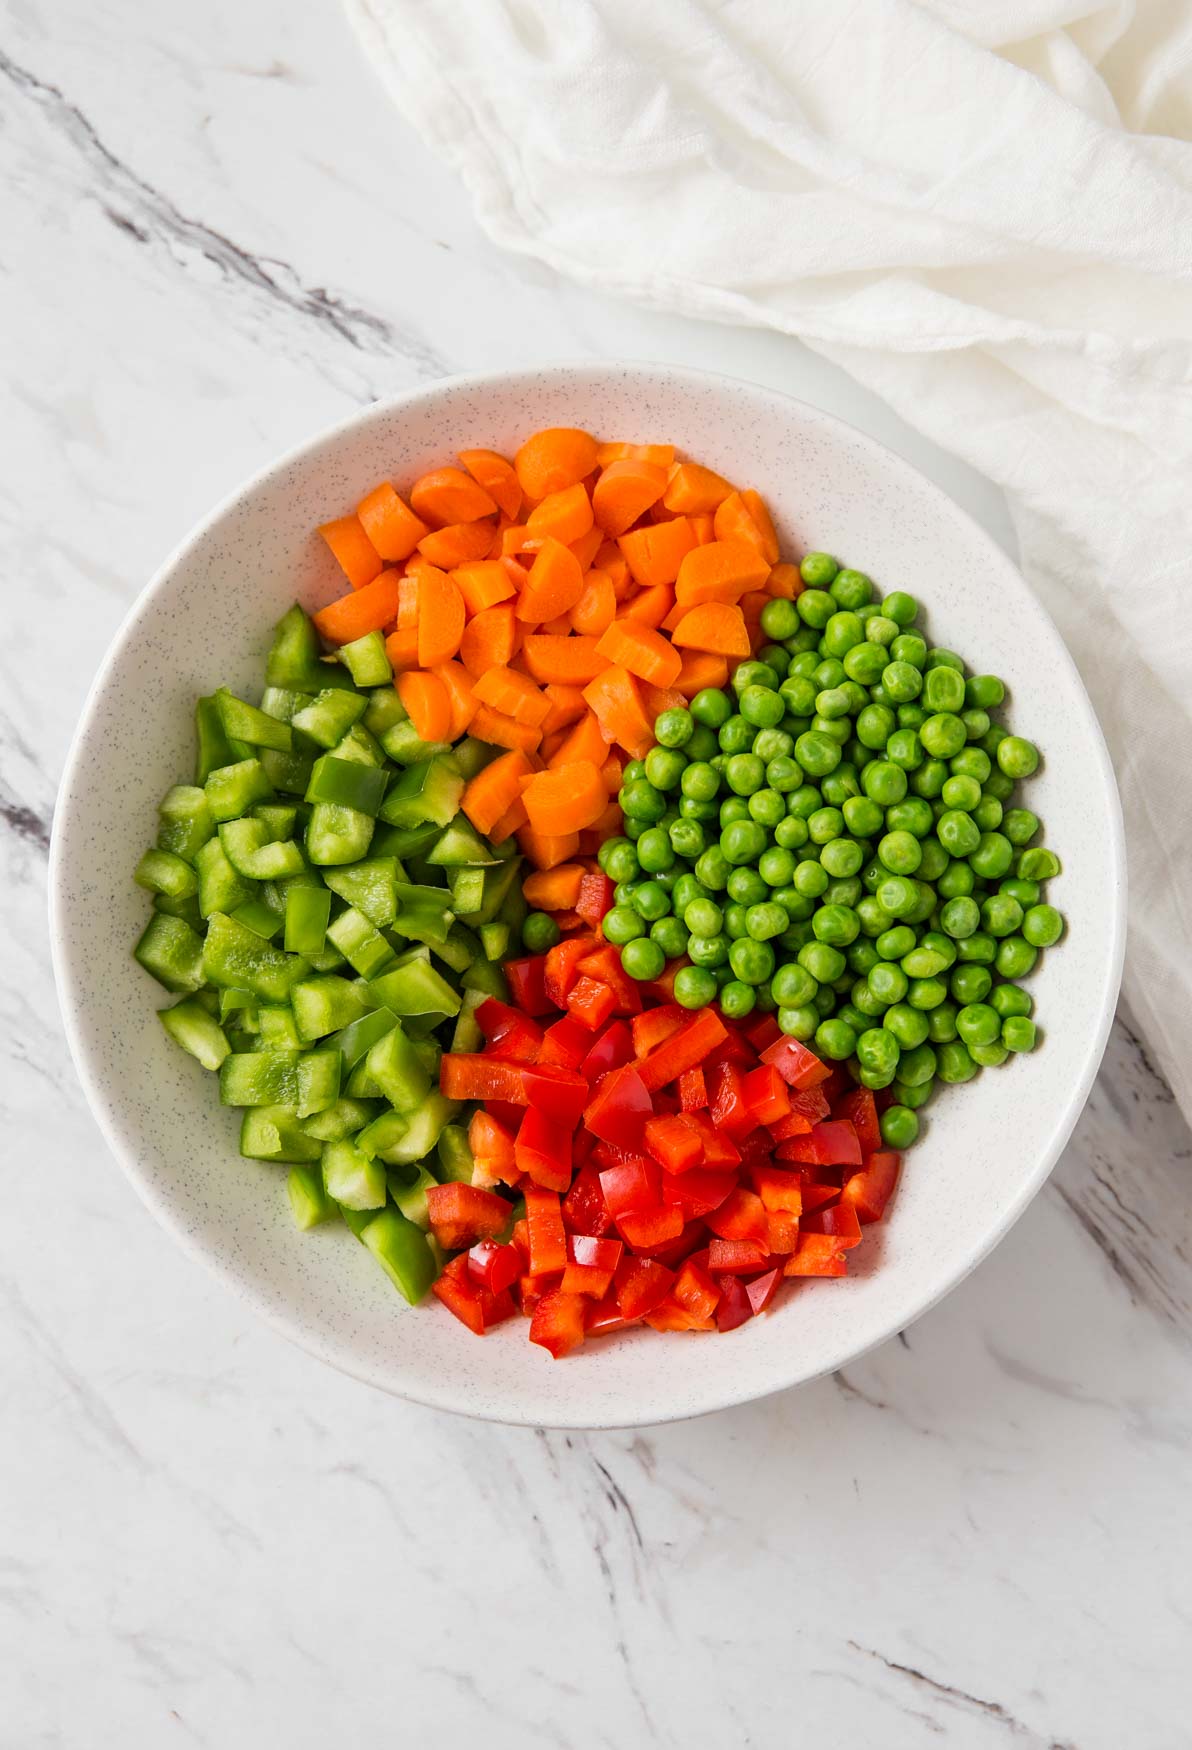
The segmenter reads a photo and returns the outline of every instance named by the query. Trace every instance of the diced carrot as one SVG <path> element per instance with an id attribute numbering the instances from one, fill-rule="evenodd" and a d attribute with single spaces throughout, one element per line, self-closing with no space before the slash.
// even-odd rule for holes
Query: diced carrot
<path id="1" fill-rule="evenodd" d="M 500 558 L 512 558 L 527 550 L 526 545 L 527 541 L 532 539 L 526 525 L 515 523 L 502 530 L 500 536 Z"/>
<path id="2" fill-rule="evenodd" d="M 681 657 L 669 640 L 651 628 L 626 619 L 616 619 L 599 640 L 598 650 L 614 663 L 618 663 L 643 680 L 658 686 L 667 686 L 676 679 L 681 669 Z"/>
<path id="3" fill-rule="evenodd" d="M 584 698 L 596 715 L 606 738 L 624 748 L 631 758 L 644 758 L 653 744 L 653 722 L 647 715 L 636 678 L 620 665 L 610 665 L 584 688 Z"/>
<path id="4" fill-rule="evenodd" d="M 542 724 L 544 735 L 564 728 L 580 719 L 588 709 L 578 686 L 549 683 L 543 688 L 551 709 Z"/>
<path id="5" fill-rule="evenodd" d="M 582 864 L 561 864 L 550 870 L 536 872 L 525 879 L 522 889 L 527 903 L 535 909 L 555 912 L 574 908 L 578 899 L 585 871 Z"/>
<path id="6" fill-rule="evenodd" d="M 551 537 L 547 537 L 536 555 L 515 610 L 517 617 L 523 621 L 542 623 L 570 611 L 583 593 L 583 573 L 577 560 L 567 547 Z"/>
<path id="7" fill-rule="evenodd" d="M 511 602 L 504 602 L 482 610 L 467 623 L 460 641 L 459 656 L 472 677 L 479 678 L 493 664 L 509 665 L 519 647 L 520 631 Z"/>
<path id="8" fill-rule="evenodd" d="M 707 602 L 689 610 L 672 634 L 672 641 L 680 647 L 700 650 L 727 657 L 749 657 L 750 639 L 740 607 L 717 602 Z"/>
<path id="9" fill-rule="evenodd" d="M 643 681 L 641 688 L 644 707 L 648 717 L 653 723 L 664 711 L 686 707 L 686 696 L 675 688 L 662 688 Z"/>
<path id="10" fill-rule="evenodd" d="M 413 669 L 399 675 L 396 682 L 398 695 L 419 736 L 424 742 L 437 743 L 449 741 L 452 719 L 452 702 L 445 683 L 434 674 Z"/>
<path id="11" fill-rule="evenodd" d="M 623 825 L 622 811 L 614 799 L 607 803 L 605 810 L 591 828 L 581 835 L 581 848 L 595 857 L 600 847 L 609 837 L 620 836 Z M 589 845 L 586 841 L 591 833 L 593 842 Z"/>
<path id="12" fill-rule="evenodd" d="M 794 600 L 803 592 L 805 586 L 797 566 L 792 564 L 780 563 L 772 566 L 764 588 L 770 596 Z"/>
<path id="13" fill-rule="evenodd" d="M 610 750 L 608 755 L 601 769 L 607 792 L 613 797 L 620 791 L 623 779 L 623 761 L 618 751 L 614 748 Z"/>
<path id="14" fill-rule="evenodd" d="M 572 629 L 572 625 L 570 613 L 563 613 L 548 621 L 542 623 L 540 629 L 543 634 L 564 637 L 568 636 Z"/>
<path id="15" fill-rule="evenodd" d="M 581 481 L 569 487 L 549 494 L 538 503 L 527 518 L 527 527 L 531 534 L 539 537 L 548 535 L 564 544 L 569 544 L 586 535 L 593 525 L 593 510 L 592 503 Z"/>
<path id="16" fill-rule="evenodd" d="M 659 628 L 670 635 L 688 611 L 687 607 L 681 604 L 676 604 L 668 611 Z"/>
<path id="17" fill-rule="evenodd" d="M 714 527 L 714 517 L 712 513 L 698 513 L 690 516 L 689 520 L 696 545 L 701 545 L 709 543 L 715 538 Z"/>
<path id="18" fill-rule="evenodd" d="M 494 710 L 489 706 L 482 703 L 477 705 L 470 727 L 473 736 L 492 745 L 502 746 L 508 749 L 537 750 L 542 738 L 541 728 L 516 722 L 512 717 Z"/>
<path id="19" fill-rule="evenodd" d="M 459 566 L 487 557 L 491 549 L 494 531 L 490 521 L 474 521 L 449 525 L 429 533 L 418 542 L 418 550 L 432 565 L 447 571 Z"/>
<path id="20" fill-rule="evenodd" d="M 679 676 L 675 683 L 675 688 L 689 699 L 704 688 L 721 689 L 728 684 L 728 665 L 724 658 L 714 654 L 691 650 L 683 653 L 682 665 Z"/>
<path id="21" fill-rule="evenodd" d="M 662 496 L 667 484 L 667 474 L 665 469 L 647 461 L 625 459 L 611 462 L 602 472 L 593 491 L 592 506 L 596 522 L 607 535 L 616 536 L 623 534 Z"/>
<path id="22" fill-rule="evenodd" d="M 524 825 L 517 829 L 516 836 L 519 847 L 528 860 L 540 871 L 550 870 L 574 857 L 579 849 L 579 834 L 575 832 L 559 835 L 547 835 L 536 832 L 530 825 Z"/>
<path id="23" fill-rule="evenodd" d="M 744 488 L 741 493 L 742 501 L 759 533 L 763 554 L 772 566 L 778 562 L 780 549 L 777 534 L 768 509 L 760 495 L 753 488 Z"/>
<path id="24" fill-rule="evenodd" d="M 761 615 L 771 598 L 765 590 L 753 590 L 742 596 L 739 605 L 745 621 L 751 648 L 761 642 Z"/>
<path id="25" fill-rule="evenodd" d="M 517 586 L 501 560 L 486 559 L 464 564 L 453 569 L 451 575 L 463 598 L 466 612 L 472 616 L 491 606 L 515 596 Z"/>
<path id="26" fill-rule="evenodd" d="M 418 618 L 418 572 L 408 572 L 400 578 L 396 628 L 401 631 L 412 631 L 416 633 Z"/>
<path id="27" fill-rule="evenodd" d="M 764 520 L 760 523 L 753 513 L 744 493 L 734 491 L 716 509 L 714 521 L 715 537 L 717 541 L 741 540 L 755 546 L 771 567 L 778 560 L 778 543 L 768 511 L 756 493 L 749 494 L 758 508 L 758 515 Z"/>
<path id="28" fill-rule="evenodd" d="M 607 572 L 594 567 L 585 574 L 583 593 L 571 611 L 570 618 L 572 626 L 577 633 L 598 636 L 611 624 L 616 612 L 617 604 L 612 582 Z"/>
<path id="29" fill-rule="evenodd" d="M 500 844 L 527 825 L 527 818 L 525 808 L 519 796 L 491 827 L 489 835 L 494 845 Z"/>
<path id="30" fill-rule="evenodd" d="M 390 568 L 313 615 L 314 622 L 321 635 L 329 641 L 338 644 L 350 642 L 374 630 L 380 630 L 392 621 L 397 613 L 400 580 L 398 570 Z"/>
<path id="31" fill-rule="evenodd" d="M 532 680 L 515 670 L 502 666 L 496 666 L 486 671 L 475 683 L 473 690 L 477 701 L 511 717 L 517 722 L 540 728 L 549 712 L 550 703 Z"/>
<path id="32" fill-rule="evenodd" d="M 385 643 L 386 653 L 395 672 L 418 666 L 417 643 L 417 629 L 415 625 L 404 629 L 392 631 L 386 638 Z"/>
<path id="33" fill-rule="evenodd" d="M 459 460 L 467 471 L 497 504 L 502 512 L 511 519 L 516 518 L 521 508 L 522 494 L 516 473 L 511 463 L 497 452 L 484 449 L 472 449 L 458 453 Z"/>
<path id="34" fill-rule="evenodd" d="M 416 481 L 410 493 L 410 502 L 416 514 L 434 528 L 472 521 L 497 513 L 497 504 L 485 489 L 469 474 L 455 467 L 443 467 L 429 472 Z"/>
<path id="35" fill-rule="evenodd" d="M 663 498 L 666 507 L 680 513 L 699 513 L 714 512 L 718 506 L 733 490 L 732 486 L 720 476 L 704 466 L 694 463 L 680 463 L 672 470 Z"/>
<path id="36" fill-rule="evenodd" d="M 715 541 L 694 549 L 683 559 L 676 583 L 676 603 L 692 608 L 703 602 L 736 602 L 747 590 L 762 588 L 771 568 L 756 546 L 744 541 L 735 539 Z"/>
<path id="37" fill-rule="evenodd" d="M 478 832 L 487 835 L 505 813 L 521 800 L 522 780 L 532 774 L 533 769 L 524 751 L 519 749 L 504 754 L 483 768 L 467 783 L 461 802 L 462 809 Z"/>
<path id="38" fill-rule="evenodd" d="M 569 543 L 569 548 L 579 563 L 582 571 L 586 574 L 594 562 L 596 553 L 604 543 L 602 532 L 594 524 L 584 535 Z"/>
<path id="39" fill-rule="evenodd" d="M 548 767 L 567 737 L 567 730 L 561 729 L 549 734 L 544 733 L 538 748 L 538 756 Z"/>
<path id="40" fill-rule="evenodd" d="M 357 515 L 353 514 L 330 521 L 320 526 L 318 530 L 355 590 L 373 581 L 383 570 L 382 557 L 370 540 Z"/>
<path id="41" fill-rule="evenodd" d="M 391 563 L 403 562 L 413 552 L 419 541 L 428 531 L 427 526 L 413 512 L 389 482 L 382 482 L 359 503 L 357 515 L 372 545 L 384 560 Z"/>
<path id="42" fill-rule="evenodd" d="M 668 471 L 673 464 L 675 453 L 673 445 L 637 445 L 625 442 L 609 442 L 598 445 L 596 460 L 599 467 L 603 469 L 619 461 L 631 461 L 646 462 Z"/>
<path id="43" fill-rule="evenodd" d="M 622 608 L 617 617 L 655 628 L 660 627 L 674 605 L 674 590 L 671 584 L 659 584 L 641 591 Z"/>
<path id="44" fill-rule="evenodd" d="M 607 668 L 607 660 L 598 650 L 598 638 L 587 636 L 562 637 L 553 634 L 531 633 L 524 640 L 525 662 L 531 676 L 541 684 L 585 685 Z"/>
<path id="45" fill-rule="evenodd" d="M 418 641 L 419 663 L 427 669 L 452 659 L 458 652 L 465 625 L 465 613 L 463 599 L 456 585 L 446 573 L 433 566 L 427 566 L 418 574 Z"/>
<path id="46" fill-rule="evenodd" d="M 595 821 L 607 806 L 607 796 L 598 766 L 589 760 L 579 760 L 559 768 L 535 774 L 521 789 L 531 828 L 538 834 L 556 837 L 578 832 Z"/>
<path id="47" fill-rule="evenodd" d="M 549 768 L 568 765 L 578 761 L 590 762 L 602 769 L 608 754 L 608 744 L 595 713 L 588 710 L 583 718 L 568 731 L 553 756 L 546 756 Z"/>
<path id="48" fill-rule="evenodd" d="M 465 668 L 458 661 L 449 661 L 436 667 L 433 672 L 443 684 L 447 692 L 452 711 L 451 729 L 447 739 L 454 743 L 466 732 L 474 716 L 477 706 L 470 678 Z"/>
<path id="49" fill-rule="evenodd" d="M 626 560 L 617 542 L 605 539 L 597 550 L 592 563 L 596 567 L 606 572 L 613 584 L 615 589 L 625 581 L 629 574 Z"/>
<path id="50" fill-rule="evenodd" d="M 573 428 L 548 428 L 534 434 L 517 451 L 514 462 L 518 480 L 526 497 L 536 504 L 552 493 L 561 491 L 584 480 L 597 465 L 597 448 L 595 440 L 586 432 Z"/>
<path id="51" fill-rule="evenodd" d="M 662 583 L 673 583 L 678 575 L 682 559 L 696 544 L 688 518 L 678 516 L 668 522 L 630 531 L 619 538 L 618 544 L 635 581 L 643 588 Z"/>

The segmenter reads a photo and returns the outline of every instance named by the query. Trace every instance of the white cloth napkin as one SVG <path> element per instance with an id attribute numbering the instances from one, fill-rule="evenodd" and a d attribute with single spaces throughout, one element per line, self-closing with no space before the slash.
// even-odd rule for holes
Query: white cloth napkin
<path id="1" fill-rule="evenodd" d="M 1116 763 L 1127 823 L 1131 894 L 1125 993 L 1187 1115 L 1192 1118 L 1192 43 L 1189 0 L 507 0 L 346 0 L 366 49 L 408 118 L 461 172 L 489 235 L 577 280 L 660 307 L 794 333 L 885 397 L 902 416 L 998 482 L 1008 495 L 1026 573 L 1060 626 L 1089 686 Z"/>

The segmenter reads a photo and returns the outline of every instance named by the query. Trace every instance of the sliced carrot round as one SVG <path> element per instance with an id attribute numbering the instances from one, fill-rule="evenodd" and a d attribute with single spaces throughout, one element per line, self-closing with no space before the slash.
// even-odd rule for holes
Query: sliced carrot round
<path id="1" fill-rule="evenodd" d="M 427 472 L 411 488 L 410 501 L 416 514 L 433 527 L 473 521 L 497 513 L 497 504 L 476 480 L 459 468 L 445 467 Z"/>
<path id="2" fill-rule="evenodd" d="M 382 482 L 359 503 L 356 513 L 366 534 L 379 555 L 389 563 L 399 563 L 408 558 L 421 538 L 429 532 L 426 525 L 413 512 L 389 482 Z"/>
<path id="3" fill-rule="evenodd" d="M 465 624 L 465 614 L 463 598 L 458 588 L 448 575 L 435 567 L 428 566 L 418 573 L 418 639 L 419 661 L 424 668 L 432 668 L 453 658 L 458 653 Z"/>
<path id="4" fill-rule="evenodd" d="M 581 482 L 562 490 L 550 493 L 531 511 L 527 520 L 527 528 L 533 535 L 550 535 L 566 545 L 579 540 L 591 531 L 593 524 L 593 506 L 584 486 Z"/>
<path id="5" fill-rule="evenodd" d="M 593 490 L 592 505 L 597 524 L 611 537 L 623 534 L 662 497 L 667 481 L 666 470 L 647 461 L 626 459 L 612 462 L 603 470 Z"/>
<path id="6" fill-rule="evenodd" d="M 707 602 L 688 610 L 672 633 L 672 641 L 676 646 L 694 649 L 726 657 L 749 657 L 750 640 L 745 618 L 739 606 L 716 602 Z"/>
<path id="7" fill-rule="evenodd" d="M 561 491 L 585 479 L 597 466 L 597 444 L 590 434 L 575 428 L 547 428 L 533 435 L 517 452 L 514 464 L 519 482 L 526 496 L 536 503 L 555 492 Z"/>
<path id="8" fill-rule="evenodd" d="M 582 595 L 584 586 L 583 574 L 576 556 L 564 545 L 548 535 L 536 555 L 515 611 L 520 620 L 542 623 L 569 612 Z"/>
<path id="9" fill-rule="evenodd" d="M 349 515 L 321 525 L 318 531 L 337 560 L 353 588 L 359 589 L 377 577 L 383 568 L 382 556 L 373 545 L 357 515 Z"/>
<path id="10" fill-rule="evenodd" d="M 608 798 L 599 768 L 589 760 L 579 760 L 555 769 L 535 774 L 523 787 L 522 797 L 532 829 L 539 834 L 556 837 L 577 832 L 591 825 L 605 809 Z"/>
<path id="11" fill-rule="evenodd" d="M 395 683 L 399 698 L 421 740 L 430 743 L 449 741 L 452 722 L 452 703 L 446 686 L 436 675 L 419 670 L 411 670 L 399 675 Z"/>
<path id="12" fill-rule="evenodd" d="M 467 471 L 489 495 L 505 515 L 512 519 L 518 517 L 522 502 L 522 490 L 513 466 L 505 457 L 494 451 L 483 449 L 471 449 L 458 452 L 459 460 Z"/>
<path id="13" fill-rule="evenodd" d="M 418 542 L 418 551 L 431 564 L 447 572 L 461 565 L 487 558 L 493 546 L 495 531 L 490 521 L 479 520 L 470 522 L 447 525 L 440 529 L 429 532 Z"/>
<path id="14" fill-rule="evenodd" d="M 571 625 L 577 633 L 599 636 L 611 624 L 616 612 L 617 603 L 612 582 L 607 572 L 593 567 L 585 576 L 583 593 L 571 611 Z"/>

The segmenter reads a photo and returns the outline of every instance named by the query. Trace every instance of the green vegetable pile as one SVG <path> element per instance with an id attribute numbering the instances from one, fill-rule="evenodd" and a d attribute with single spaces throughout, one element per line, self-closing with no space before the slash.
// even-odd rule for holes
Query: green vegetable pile
<path id="1" fill-rule="evenodd" d="M 473 1163 L 466 1133 L 436 1085 L 442 1048 L 471 1052 L 483 1044 L 474 1012 L 487 995 L 508 995 L 499 961 L 516 948 L 526 910 L 515 843 L 492 847 L 458 811 L 466 780 L 500 751 L 467 737 L 454 747 L 421 743 L 395 691 L 382 637 L 374 632 L 323 660 L 312 622 L 296 605 L 277 626 L 259 706 L 223 690 L 196 704 L 196 782 L 172 787 L 160 805 L 157 841 L 137 865 L 136 880 L 154 895 L 152 917 L 134 952 L 140 964 L 181 1000 L 159 1014 L 168 1035 L 218 1076 L 222 1103 L 244 1109 L 239 1148 L 246 1158 L 289 1163 L 288 1193 L 300 1228 L 341 1213 L 409 1300 L 419 1300 L 440 1265 L 427 1230 L 426 1188 L 449 1178 L 471 1182 Z"/>
<path id="2" fill-rule="evenodd" d="M 1036 746 L 992 720 L 1006 689 L 995 675 L 970 675 L 954 652 L 930 646 L 915 629 L 919 604 L 903 590 L 876 601 L 872 580 L 823 553 L 810 553 L 799 567 L 806 587 L 795 600 L 771 599 L 760 620 L 769 643 L 735 671 L 731 690 L 708 689 L 656 719 L 654 748 L 625 768 L 620 796 L 626 835 L 604 843 L 599 862 L 617 890 L 603 929 L 630 976 L 649 981 L 676 955 L 691 959 L 674 977 L 675 1001 L 695 1009 L 716 1000 L 730 1019 L 775 1010 L 780 1027 L 828 1059 L 846 1061 L 859 1084 L 894 1095 L 880 1122 L 887 1145 L 902 1150 L 918 1135 L 918 1113 L 937 1083 L 959 1083 L 1037 1044 L 1032 999 L 1018 983 L 1064 931 L 1060 913 L 1043 898 L 1043 882 L 1061 872 L 1058 857 L 1034 844 L 1041 823 L 1029 809 L 1010 805 L 1015 786 L 1039 765 Z"/>

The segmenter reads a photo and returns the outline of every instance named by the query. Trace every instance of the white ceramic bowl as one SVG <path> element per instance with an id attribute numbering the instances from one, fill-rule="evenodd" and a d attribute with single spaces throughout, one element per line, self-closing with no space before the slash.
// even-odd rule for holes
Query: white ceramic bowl
<path id="1" fill-rule="evenodd" d="M 1102 1053 L 1118 988 L 1123 942 L 1124 867 L 1119 802 L 1101 733 L 1071 658 L 1017 571 L 986 535 L 933 485 L 877 443 L 817 409 L 747 383 L 662 366 L 581 366 L 453 380 L 370 408 L 276 463 L 215 511 L 165 564 L 138 600 L 108 654 L 85 707 L 61 788 L 51 858 L 51 930 L 63 1013 L 79 1073 L 100 1126 L 141 1196 L 172 1235 L 284 1334 L 350 1374 L 416 1401 L 498 1421 L 573 1427 L 641 1425 L 679 1418 L 749 1400 L 840 1366 L 907 1325 L 967 1274 L 1042 1186 L 1084 1103 Z M 219 1108 L 213 1080 L 169 1041 L 154 1016 L 166 995 L 130 958 L 148 908 L 131 870 L 155 831 L 158 798 L 192 771 L 192 701 L 222 682 L 251 693 L 259 684 L 271 626 L 294 598 L 319 606 L 342 587 L 315 525 L 350 508 L 379 478 L 408 482 L 461 447 L 490 446 L 509 453 L 531 429 L 576 424 L 608 437 L 667 441 L 765 495 L 788 553 L 825 548 L 870 573 L 884 590 L 905 586 L 926 604 L 930 637 L 1008 681 L 1010 722 L 1046 751 L 1029 797 L 1065 867 L 1052 895 L 1068 916 L 1069 935 L 1032 977 L 1045 1039 L 1039 1051 L 937 1096 L 886 1222 L 869 1231 L 847 1281 L 801 1284 L 768 1317 L 713 1338 L 638 1332 L 593 1342 L 559 1364 L 528 1342 L 520 1319 L 478 1341 L 435 1303 L 410 1311 L 343 1226 L 300 1235 L 292 1225 L 280 1171 L 238 1157 L 238 1114 Z"/>

